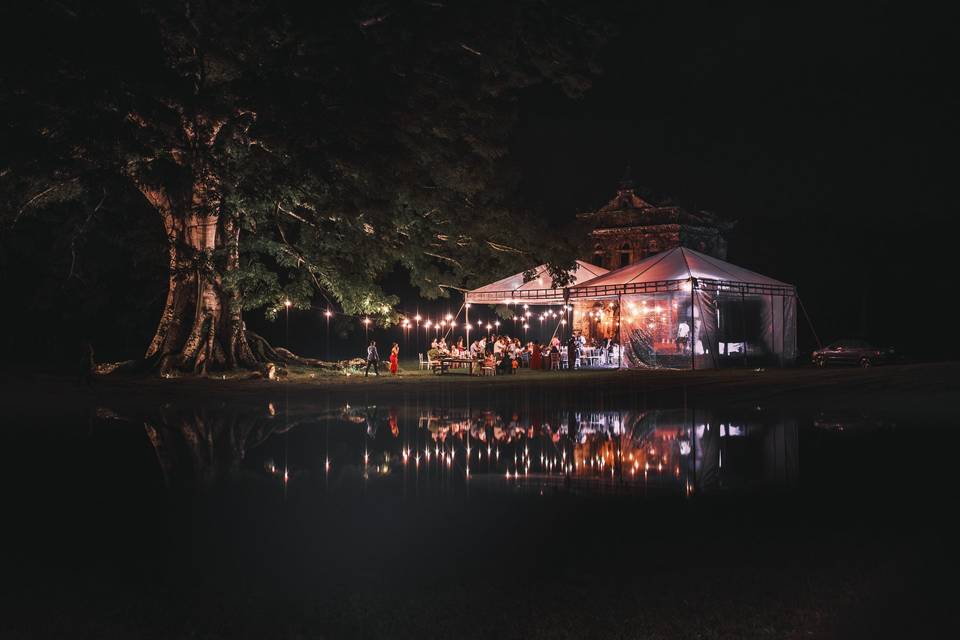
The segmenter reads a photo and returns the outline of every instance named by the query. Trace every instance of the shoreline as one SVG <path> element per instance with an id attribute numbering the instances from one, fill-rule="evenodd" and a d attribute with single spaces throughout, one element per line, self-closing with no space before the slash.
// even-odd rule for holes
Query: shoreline
<path id="1" fill-rule="evenodd" d="M 164 403 L 187 404 L 225 403 L 240 408 L 281 400 L 306 408 L 318 402 L 399 402 L 411 398 L 442 398 L 445 403 L 464 401 L 518 401 L 538 396 L 557 399 L 560 404 L 590 404 L 596 402 L 627 406 L 675 407 L 690 404 L 721 406 L 838 407 L 944 413 L 960 412 L 960 361 L 893 365 L 867 369 L 843 368 L 736 369 L 691 371 L 656 370 L 648 371 L 520 371 L 516 376 L 472 377 L 456 372 L 440 377 L 424 372 L 407 372 L 396 377 L 326 376 L 296 370 L 286 380 L 274 381 L 228 377 L 182 377 L 167 379 L 151 374 L 114 374 L 96 378 L 90 386 L 82 386 L 72 377 L 49 374 L 0 374 L 4 390 L 4 403 L 21 413 L 47 413 L 58 409 Z"/>

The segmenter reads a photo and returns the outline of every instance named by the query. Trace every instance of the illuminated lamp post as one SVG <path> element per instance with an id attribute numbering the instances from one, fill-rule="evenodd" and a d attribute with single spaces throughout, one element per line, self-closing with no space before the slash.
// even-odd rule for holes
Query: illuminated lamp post
<path id="1" fill-rule="evenodd" d="M 286 309 L 286 338 L 287 348 L 290 349 L 289 336 L 289 314 L 292 303 L 289 299 L 284 300 L 284 305 Z"/>
<path id="2" fill-rule="evenodd" d="M 326 321 L 326 350 L 327 358 L 330 359 L 330 320 L 332 313 L 328 308 L 324 313 Z"/>
<path id="3" fill-rule="evenodd" d="M 365 331 L 365 338 L 366 344 L 369 344 L 369 338 L 368 329 L 371 321 L 369 317 L 365 317 L 363 320 L 364 327 Z"/>
<path id="4" fill-rule="evenodd" d="M 418 311 L 414 318 L 416 324 L 415 343 L 415 349 L 419 352 L 419 331 L 420 323 L 422 318 Z"/>

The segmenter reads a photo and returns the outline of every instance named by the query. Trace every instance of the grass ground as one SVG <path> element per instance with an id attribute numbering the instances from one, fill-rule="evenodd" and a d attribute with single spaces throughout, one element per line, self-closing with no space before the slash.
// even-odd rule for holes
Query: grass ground
<path id="1" fill-rule="evenodd" d="M 155 375 L 116 374 L 99 378 L 90 386 L 80 386 L 72 378 L 47 374 L 0 375 L 6 402 L 12 406 L 49 407 L 98 403 L 129 403 L 175 400 L 205 402 L 257 403 L 278 398 L 279 393 L 293 402 L 309 403 L 320 397 L 397 399 L 413 394 L 428 395 L 545 394 L 568 403 L 593 397 L 631 407 L 641 401 L 646 405 L 666 407 L 688 403 L 730 406 L 756 404 L 791 406 L 823 405 L 940 412 L 957 410 L 955 399 L 960 391 L 960 362 L 893 365 L 868 369 L 846 368 L 737 369 L 692 371 L 520 371 L 515 376 L 473 377 L 457 372 L 439 376 L 407 367 L 398 375 L 363 376 L 327 375 L 302 367 L 291 368 L 289 377 L 280 381 L 247 378 L 242 374 L 204 377 L 161 378 Z"/>

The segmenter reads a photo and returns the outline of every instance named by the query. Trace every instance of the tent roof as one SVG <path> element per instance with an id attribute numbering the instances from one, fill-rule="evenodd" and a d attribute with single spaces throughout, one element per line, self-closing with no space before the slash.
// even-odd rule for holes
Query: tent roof
<path id="1" fill-rule="evenodd" d="M 640 261 L 571 287 L 569 292 L 576 297 L 589 297 L 593 295 L 613 295 L 626 292 L 639 292 L 657 283 L 668 283 L 685 282 L 692 278 L 768 289 L 793 289 L 791 285 L 685 247 L 676 247 L 648 257 Z"/>
<path id="2" fill-rule="evenodd" d="M 466 301 L 471 302 L 493 304 L 498 304 L 509 299 L 521 299 L 529 303 L 553 304 L 563 301 L 563 289 L 554 289 L 546 264 L 535 267 L 533 280 L 525 281 L 523 272 L 512 275 L 466 293 Z M 571 285 L 589 280 L 608 273 L 606 269 L 577 259 L 573 268 L 568 271 Z"/>

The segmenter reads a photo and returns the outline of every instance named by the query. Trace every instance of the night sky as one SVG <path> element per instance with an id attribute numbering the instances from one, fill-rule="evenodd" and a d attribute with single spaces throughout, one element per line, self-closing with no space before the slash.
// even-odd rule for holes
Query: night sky
<path id="1" fill-rule="evenodd" d="M 956 174 L 957 101 L 951 90 L 953 37 L 945 17 L 933 12 L 906 12 L 892 3 L 848 3 L 790 8 L 764 3 L 736 11 L 717 6 L 695 8 L 674 3 L 673 10 L 621 10 L 621 35 L 602 55 L 603 74 L 585 100 L 571 102 L 546 89 L 529 99 L 517 145 L 524 167 L 524 192 L 551 220 L 568 221 L 576 210 L 592 210 L 608 201 L 628 164 L 635 181 L 655 196 L 670 196 L 687 206 L 711 210 L 737 223 L 727 256 L 732 262 L 796 284 L 823 340 L 859 334 L 933 356 L 944 355 L 943 342 L 930 340 L 930 326 L 943 321 L 934 301 L 946 293 L 947 258 L 957 244 L 947 229 L 957 210 L 951 186 Z M 955 342 L 947 340 L 946 353 L 957 354 Z"/>

